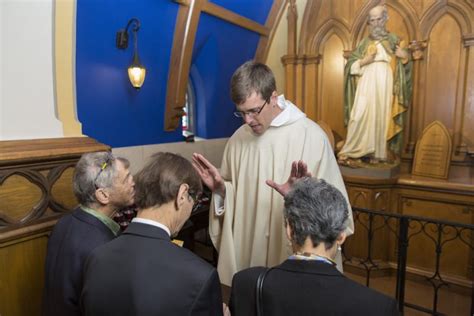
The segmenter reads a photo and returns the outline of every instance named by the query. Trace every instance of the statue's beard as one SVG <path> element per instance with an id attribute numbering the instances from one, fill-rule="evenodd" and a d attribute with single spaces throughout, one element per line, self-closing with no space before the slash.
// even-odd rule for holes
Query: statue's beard
<path id="1" fill-rule="evenodd" d="M 385 28 L 384 26 L 373 26 L 370 31 L 370 37 L 373 39 L 377 40 L 382 38 L 386 36 L 388 33 Z"/>

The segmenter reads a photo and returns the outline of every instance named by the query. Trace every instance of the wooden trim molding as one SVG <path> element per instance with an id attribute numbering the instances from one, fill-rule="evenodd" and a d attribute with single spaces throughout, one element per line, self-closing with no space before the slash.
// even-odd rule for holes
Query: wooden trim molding
<path id="1" fill-rule="evenodd" d="M 463 36 L 463 41 L 464 47 L 474 46 L 474 33 L 472 34 L 470 34 Z"/>
<path id="2" fill-rule="evenodd" d="M 261 62 L 265 62 L 268 56 L 270 45 L 272 41 L 276 31 L 278 25 L 285 10 L 286 6 L 286 0 L 274 0 L 272 7 L 266 21 L 265 26 L 270 30 L 268 36 L 261 36 L 256 52 L 255 56 L 255 60 Z"/>
<path id="3" fill-rule="evenodd" d="M 206 0 L 203 4 L 203 8 L 202 11 L 208 14 L 212 15 L 228 22 L 257 33 L 264 36 L 268 36 L 270 32 L 267 27 L 247 18 L 237 14 L 224 8 L 214 4 Z"/>
<path id="4" fill-rule="evenodd" d="M 180 118 L 184 113 L 182 108 L 185 102 L 185 97 L 192 56 L 192 50 L 193 48 L 203 0 L 192 0 L 188 1 L 181 1 L 177 2 L 184 5 L 180 6 L 177 17 L 169 69 L 164 126 L 164 131 L 173 131 L 178 127 Z"/>
<path id="5" fill-rule="evenodd" d="M 212 3 L 207 0 L 174 0 L 179 4 L 190 7 L 198 3 L 201 11 L 208 14 L 219 18 L 223 20 L 249 30 L 260 34 L 264 36 L 268 36 L 270 32 L 269 28 L 254 21 L 242 16 L 237 14 L 218 5 Z"/>
<path id="6" fill-rule="evenodd" d="M 76 158 L 86 152 L 103 151 L 109 151 L 110 147 L 100 143 L 94 139 L 86 137 L 73 137 L 69 138 L 59 138 L 47 139 L 25 140 L 0 141 L 0 170 L 10 165 L 16 165 L 20 162 L 36 162 L 49 160 L 53 159 Z"/>
<path id="7" fill-rule="evenodd" d="M 228 22 L 257 33 L 266 37 L 270 34 L 269 28 L 247 18 L 212 3 L 207 0 L 175 0 L 175 2 L 181 5 L 178 11 L 176 23 L 169 70 L 166 103 L 164 126 L 164 131 L 174 131 L 179 125 L 180 119 L 184 113 L 182 108 L 184 106 L 193 49 L 201 12 L 209 14 Z"/>

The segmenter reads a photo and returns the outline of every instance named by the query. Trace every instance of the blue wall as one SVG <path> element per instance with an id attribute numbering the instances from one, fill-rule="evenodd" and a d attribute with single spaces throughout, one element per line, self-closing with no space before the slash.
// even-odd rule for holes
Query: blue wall
<path id="1" fill-rule="evenodd" d="M 76 69 L 76 87 L 78 116 L 83 125 L 83 133 L 113 147 L 117 147 L 172 142 L 182 140 L 181 131 L 165 132 L 163 128 L 165 107 L 166 89 L 174 30 L 179 5 L 169 0 L 77 0 Z M 234 107 L 229 98 L 229 82 L 232 74 L 238 66 L 247 60 L 253 58 L 258 44 L 259 35 L 203 13 L 200 20 L 193 52 L 191 76 L 196 92 L 197 108 L 196 115 L 197 135 L 206 138 L 229 137 L 242 122 L 233 116 Z M 137 17 L 141 23 L 141 28 L 138 34 L 138 43 L 141 62 L 147 69 L 146 79 L 142 88 L 137 92 L 129 83 L 126 69 L 131 62 L 133 51 L 131 45 L 126 51 L 115 48 L 115 33 L 124 27 L 131 17 Z M 272 0 L 237 1 L 213 1 L 213 2 L 259 23 L 264 24 L 272 4 Z"/>

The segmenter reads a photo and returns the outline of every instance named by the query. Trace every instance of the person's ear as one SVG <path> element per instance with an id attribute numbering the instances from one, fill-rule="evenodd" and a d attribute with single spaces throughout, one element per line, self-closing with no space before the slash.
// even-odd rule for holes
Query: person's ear
<path id="1" fill-rule="evenodd" d="M 277 91 L 273 91 L 269 101 L 274 108 L 277 104 L 278 95 Z"/>
<path id="2" fill-rule="evenodd" d="M 106 205 L 110 203 L 110 193 L 106 190 L 108 189 L 101 188 L 99 188 L 95 190 L 95 197 L 97 201 L 101 204 Z"/>
<path id="3" fill-rule="evenodd" d="M 340 246 L 345 242 L 347 236 L 345 232 L 344 231 L 340 233 L 336 240 L 337 245 Z"/>
<path id="4" fill-rule="evenodd" d="M 287 219 L 285 219 L 285 229 L 287 238 L 291 243 L 292 239 L 292 230 L 289 224 Z"/>
<path id="5" fill-rule="evenodd" d="M 177 196 L 175 202 L 175 206 L 176 210 L 180 210 L 182 207 L 185 201 L 188 197 L 189 196 L 188 193 L 189 188 L 188 184 L 184 183 L 180 185 Z"/>

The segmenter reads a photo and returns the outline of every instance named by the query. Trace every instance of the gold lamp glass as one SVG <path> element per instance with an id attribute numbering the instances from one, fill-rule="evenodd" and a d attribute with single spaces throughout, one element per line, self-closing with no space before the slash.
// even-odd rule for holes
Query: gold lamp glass
<path id="1" fill-rule="evenodd" d="M 128 46 L 128 28 L 133 24 L 132 30 L 134 38 L 134 54 L 133 58 L 132 63 L 128 68 L 128 73 L 129 79 L 133 87 L 137 90 L 141 88 L 144 82 L 146 74 L 146 69 L 140 62 L 138 54 L 137 37 L 137 33 L 140 27 L 140 23 L 138 19 L 132 18 L 127 24 L 126 28 L 117 32 L 116 42 L 117 48 L 122 49 L 126 49 Z"/>

